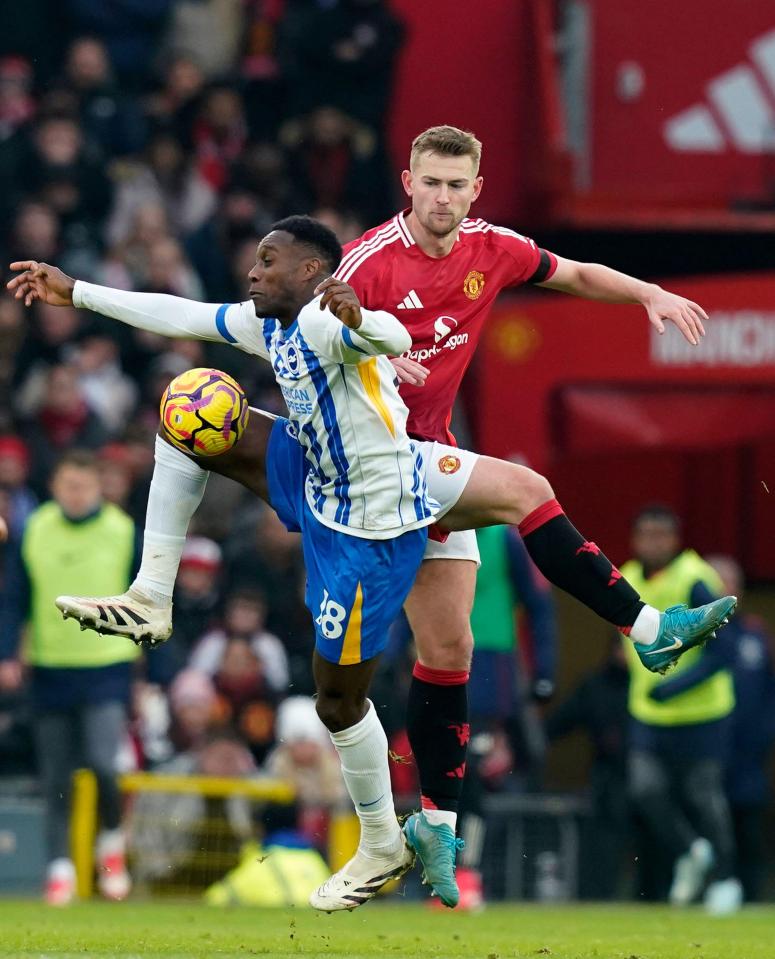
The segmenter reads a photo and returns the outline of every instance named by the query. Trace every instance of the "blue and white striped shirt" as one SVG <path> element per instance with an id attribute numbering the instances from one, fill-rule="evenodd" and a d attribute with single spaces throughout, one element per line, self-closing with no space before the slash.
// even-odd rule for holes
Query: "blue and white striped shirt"
<path id="1" fill-rule="evenodd" d="M 185 336 L 230 343 L 243 351 L 269 359 L 289 410 L 289 419 L 310 465 L 305 489 L 308 505 L 325 525 L 362 538 L 387 539 L 432 523 L 439 506 L 427 492 L 420 454 L 406 433 L 407 409 L 399 395 L 388 355 L 399 355 L 411 346 L 411 337 L 399 321 L 389 313 L 362 309 L 362 325 L 353 332 L 314 299 L 303 307 L 294 323 L 284 331 L 277 319 L 257 319 L 252 301 L 220 305 L 199 303 L 161 294 L 128 293 L 77 281 L 73 302 L 140 327 L 171 336 Z"/>

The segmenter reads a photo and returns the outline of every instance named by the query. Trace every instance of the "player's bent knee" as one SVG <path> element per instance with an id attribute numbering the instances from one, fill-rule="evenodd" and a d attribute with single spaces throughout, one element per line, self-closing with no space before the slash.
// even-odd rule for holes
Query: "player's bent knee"
<path id="1" fill-rule="evenodd" d="M 519 472 L 514 474 L 513 490 L 514 500 L 519 506 L 519 512 L 522 517 L 528 514 L 546 502 L 555 498 L 555 494 L 551 485 L 545 477 L 535 471 L 523 468 Z"/>
<path id="2" fill-rule="evenodd" d="M 415 635 L 415 640 L 418 652 L 418 658 L 421 663 L 431 669 L 458 671 L 470 669 L 474 645 L 474 639 L 469 627 L 467 626 L 459 632 L 449 632 L 442 630 L 437 630 Z"/>

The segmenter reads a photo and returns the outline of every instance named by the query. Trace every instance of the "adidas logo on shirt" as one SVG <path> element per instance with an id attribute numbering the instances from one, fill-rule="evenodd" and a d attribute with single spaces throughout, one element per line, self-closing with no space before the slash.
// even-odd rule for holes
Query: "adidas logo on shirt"
<path id="1" fill-rule="evenodd" d="M 412 289 L 397 306 L 398 309 L 414 309 L 423 308 L 423 305 L 414 289 Z"/>

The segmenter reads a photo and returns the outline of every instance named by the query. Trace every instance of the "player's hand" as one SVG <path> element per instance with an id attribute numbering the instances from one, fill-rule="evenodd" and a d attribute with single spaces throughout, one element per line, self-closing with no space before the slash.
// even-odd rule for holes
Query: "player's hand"
<path id="1" fill-rule="evenodd" d="M 416 361 L 406 357 L 401 356 L 390 359 L 400 382 L 420 387 L 424 385 L 430 371 L 421 364 Z"/>
<path id="2" fill-rule="evenodd" d="M 0 542 L 5 542 L 8 537 L 8 527 L 5 519 L 0 516 Z"/>
<path id="3" fill-rule="evenodd" d="M 672 322 L 680 331 L 686 340 L 693 345 L 699 345 L 701 337 L 705 335 L 703 321 L 708 319 L 706 312 L 696 303 L 678 295 L 655 286 L 653 294 L 643 301 L 643 305 L 647 311 L 650 322 L 661 335 L 665 330 L 665 321 Z"/>
<path id="4" fill-rule="evenodd" d="M 8 659 L 4 660 L 0 660 L 0 690 L 12 692 L 21 686 L 23 675 L 22 665 L 18 659 Z"/>
<path id="5" fill-rule="evenodd" d="M 362 321 L 361 312 L 361 305 L 353 288 L 347 284 L 330 276 L 315 288 L 315 295 L 323 294 L 319 305 L 321 310 L 329 309 L 343 324 L 351 329 L 356 330 L 360 327 Z"/>
<path id="6" fill-rule="evenodd" d="M 54 306 L 72 306 L 72 296 L 75 280 L 56 267 L 37 261 L 17 261 L 10 264 L 10 269 L 19 273 L 7 283 L 7 289 L 13 293 L 15 298 L 24 300 L 25 306 L 29 307 L 35 299 Z"/>

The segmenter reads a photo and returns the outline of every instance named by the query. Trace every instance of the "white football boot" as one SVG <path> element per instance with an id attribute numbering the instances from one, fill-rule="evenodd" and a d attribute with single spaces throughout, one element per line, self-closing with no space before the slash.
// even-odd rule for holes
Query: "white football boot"
<path id="1" fill-rule="evenodd" d="M 721 917 L 731 915 L 739 911 L 743 903 L 743 888 L 739 880 L 735 878 L 730 878 L 711 883 L 707 888 L 704 899 L 705 910 L 711 915 Z"/>
<path id="2" fill-rule="evenodd" d="M 673 880 L 669 893 L 669 900 L 672 905 L 679 906 L 688 905 L 695 900 L 702 890 L 708 875 L 714 863 L 714 856 L 712 846 L 707 839 L 699 837 L 692 842 L 688 852 L 677 859 L 674 868 Z"/>
<path id="3" fill-rule="evenodd" d="M 365 856 L 359 852 L 311 894 L 309 901 L 312 907 L 319 910 L 329 912 L 354 909 L 375 897 L 381 888 L 390 881 L 398 879 L 411 869 L 415 861 L 415 854 L 402 835 L 401 847 L 397 853 L 391 856 L 379 859 Z"/>
<path id="4" fill-rule="evenodd" d="M 82 629 L 92 629 L 99 633 L 129 637 L 138 645 L 147 648 L 158 646 L 169 638 L 172 632 L 172 604 L 164 606 L 154 604 L 146 597 L 130 588 L 126 593 L 110 597 L 93 597 L 59 596 L 54 602 L 65 618 L 72 618 L 79 621 Z"/>
<path id="5" fill-rule="evenodd" d="M 108 831 L 103 831 L 98 838 L 96 849 L 97 871 L 97 886 L 100 893 L 104 898 L 113 901 L 121 901 L 127 898 L 131 890 L 132 883 L 126 864 L 126 846 L 123 834 L 120 829 Z"/>
<path id="6" fill-rule="evenodd" d="M 46 903 L 53 906 L 65 906 L 71 904 L 76 897 L 77 889 L 76 873 L 73 862 L 66 858 L 58 858 L 50 863 L 47 869 L 44 896 Z"/>

